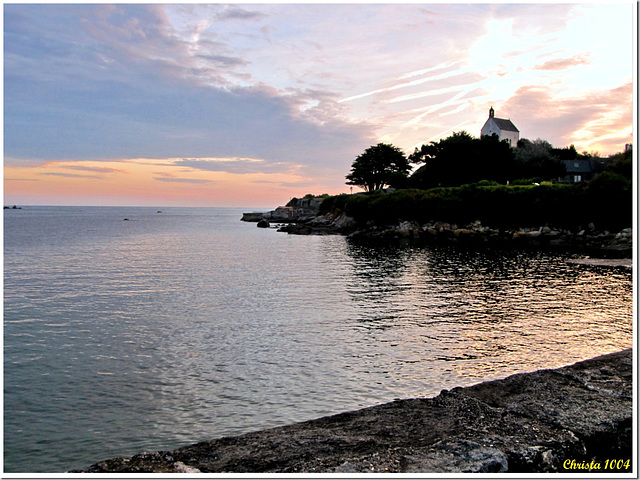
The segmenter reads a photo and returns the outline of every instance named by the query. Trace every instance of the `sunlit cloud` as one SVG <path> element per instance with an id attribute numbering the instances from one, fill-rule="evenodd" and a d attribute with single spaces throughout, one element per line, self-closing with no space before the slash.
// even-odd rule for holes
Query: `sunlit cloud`
<path id="1" fill-rule="evenodd" d="M 542 86 L 530 86 L 519 89 L 505 106 L 511 111 L 520 111 L 527 109 L 530 115 L 519 122 L 521 130 L 540 132 L 539 138 L 548 138 L 552 132 L 564 141 L 565 145 L 574 144 L 579 151 L 604 151 L 604 140 L 616 138 L 622 142 L 631 138 L 632 132 L 632 92 L 631 83 L 610 90 L 590 92 L 590 102 L 585 102 L 584 96 L 555 98 Z"/>
<path id="2" fill-rule="evenodd" d="M 570 58 L 566 58 L 556 59 L 550 60 L 540 65 L 535 66 L 534 69 L 539 70 L 563 70 L 571 67 L 588 64 L 590 63 L 589 56 L 587 55 L 578 55 Z"/>
<path id="3" fill-rule="evenodd" d="M 99 173 L 103 174 L 122 173 L 126 174 L 127 170 L 125 169 L 108 167 L 96 166 L 84 165 L 77 162 L 73 163 L 63 162 L 47 162 L 46 165 L 48 167 L 56 167 L 65 169 L 78 170 Z"/>

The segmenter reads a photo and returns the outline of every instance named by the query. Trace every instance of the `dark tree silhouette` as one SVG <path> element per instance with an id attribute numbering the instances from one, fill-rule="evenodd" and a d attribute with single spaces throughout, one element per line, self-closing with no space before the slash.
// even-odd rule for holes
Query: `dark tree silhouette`
<path id="1" fill-rule="evenodd" d="M 420 188 L 429 188 L 437 186 L 455 186 L 487 180 L 503 183 L 509 179 L 513 173 L 514 166 L 512 149 L 506 141 L 499 141 L 498 136 L 486 136 L 479 139 L 472 136 L 465 131 L 455 132 L 450 136 L 437 142 L 431 142 L 416 149 L 409 159 L 414 163 L 426 164 L 416 171 L 409 181 L 410 185 Z"/>
<path id="2" fill-rule="evenodd" d="M 379 143 L 366 149 L 365 152 L 358 156 L 352 164 L 351 172 L 346 177 L 347 181 L 347 185 L 353 185 L 362 187 L 367 191 L 379 190 L 387 186 L 399 186 L 404 183 L 411 168 L 408 160 L 400 149 L 390 144 Z"/>

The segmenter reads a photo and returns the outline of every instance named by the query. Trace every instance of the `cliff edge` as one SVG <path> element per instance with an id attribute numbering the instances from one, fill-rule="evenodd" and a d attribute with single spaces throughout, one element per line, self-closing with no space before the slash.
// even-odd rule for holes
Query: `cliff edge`
<path id="1" fill-rule="evenodd" d="M 115 458 L 99 462 L 78 473 L 208 472 L 267 473 L 518 472 L 554 472 L 583 473 L 589 471 L 612 473 L 632 473 L 633 355 L 629 349 L 561 368 L 514 375 L 504 379 L 442 392 L 434 398 L 407 399 L 291 425 L 207 441 L 169 451 L 139 454 L 129 458 Z"/>

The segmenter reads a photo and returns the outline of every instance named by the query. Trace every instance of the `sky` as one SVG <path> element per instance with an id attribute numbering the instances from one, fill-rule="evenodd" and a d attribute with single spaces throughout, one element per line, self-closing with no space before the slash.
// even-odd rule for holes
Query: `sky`
<path id="1" fill-rule="evenodd" d="M 275 207 L 301 195 L 350 192 L 345 179 L 355 158 L 371 145 L 388 142 L 410 154 L 417 147 L 463 130 L 478 136 L 492 106 L 496 117 L 512 119 L 522 138 L 547 140 L 556 147 L 575 145 L 576 149 L 606 156 L 624 150 L 624 144 L 632 142 L 636 29 L 635 3 L 606 3 L 536 4 L 333 4 L 4 4 L 4 205 L 123 205 Z"/>

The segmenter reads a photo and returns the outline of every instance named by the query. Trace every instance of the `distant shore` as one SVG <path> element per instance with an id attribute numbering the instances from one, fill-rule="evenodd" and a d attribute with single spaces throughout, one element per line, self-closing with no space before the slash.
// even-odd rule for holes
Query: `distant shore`
<path id="1" fill-rule="evenodd" d="M 486 473 L 501 472 L 628 473 L 632 472 L 633 432 L 633 351 L 629 349 L 559 368 L 514 375 L 507 378 L 441 392 L 437 397 L 402 400 L 287 426 L 208 441 L 170 451 L 144 453 L 128 458 L 111 458 L 72 473 L 187 473 L 210 472 L 223 473 L 415 473 L 446 472 Z"/>

